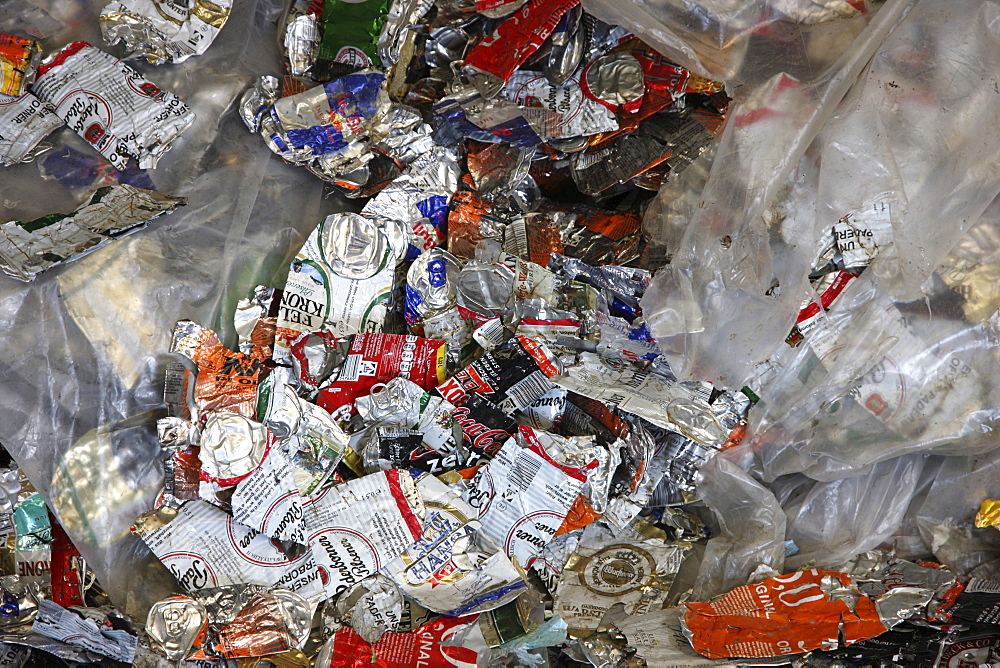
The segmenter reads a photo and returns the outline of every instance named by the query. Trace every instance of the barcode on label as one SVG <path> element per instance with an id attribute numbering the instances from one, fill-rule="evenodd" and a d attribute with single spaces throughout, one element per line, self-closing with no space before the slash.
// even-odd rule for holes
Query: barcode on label
<path id="1" fill-rule="evenodd" d="M 503 343 L 505 339 L 504 334 L 504 327 L 500 318 L 494 318 L 487 321 L 473 332 L 473 337 L 476 341 L 483 349 L 488 351 Z"/>
<path id="2" fill-rule="evenodd" d="M 186 371 L 184 365 L 178 362 L 169 362 L 166 368 L 164 386 L 164 398 L 167 403 L 176 403 L 183 400 L 184 379 L 184 375 Z"/>
<path id="3" fill-rule="evenodd" d="M 344 363 L 341 367 L 337 380 L 339 382 L 349 382 L 358 380 L 363 356 L 360 354 L 350 354 Z"/>
<path id="4" fill-rule="evenodd" d="M 522 259 L 527 257 L 528 251 L 528 244 L 525 220 L 521 219 L 512 223 L 506 228 L 504 237 L 503 250 L 508 253 L 521 257 Z"/>
<path id="5" fill-rule="evenodd" d="M 164 389 L 164 401 L 168 408 L 168 415 L 175 417 L 188 417 L 188 413 L 186 400 L 189 372 L 181 362 L 169 362 L 165 370 Z"/>
<path id="6" fill-rule="evenodd" d="M 500 407 L 504 412 L 509 413 L 525 408 L 551 389 L 553 385 L 542 371 L 536 371 L 509 388 L 506 392 L 506 398 L 500 403 Z"/>
<path id="7" fill-rule="evenodd" d="M 527 491 L 539 470 L 541 465 L 541 459 L 521 455 L 517 457 L 510 473 L 509 480 L 511 485 L 523 491 Z"/>
<path id="8" fill-rule="evenodd" d="M 1000 581 L 973 577 L 970 580 L 964 591 L 968 593 L 1000 593 Z"/>

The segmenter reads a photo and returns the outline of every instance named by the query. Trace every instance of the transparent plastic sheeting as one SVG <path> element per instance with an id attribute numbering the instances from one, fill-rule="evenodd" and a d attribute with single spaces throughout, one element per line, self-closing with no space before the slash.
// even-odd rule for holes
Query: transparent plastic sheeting
<path id="1" fill-rule="evenodd" d="M 231 323 L 234 304 L 257 284 L 280 284 L 287 272 L 287 262 L 319 219 L 339 204 L 322 198 L 322 183 L 306 172 L 283 164 L 247 131 L 235 112 L 234 101 L 259 75 L 281 71 L 276 24 L 285 5 L 281 0 L 241 1 L 208 53 L 181 64 L 154 68 L 141 61 L 129 63 L 157 85 L 177 94 L 197 113 L 197 120 L 148 177 L 156 190 L 188 198 L 189 204 L 138 233 L 25 284 L 0 277 L 0 440 L 40 491 L 117 605 L 143 619 L 146 607 L 174 589 L 173 578 L 128 529 L 137 515 L 149 509 L 163 484 L 154 421 L 163 414 L 163 372 L 172 324 L 183 317 L 205 322 L 235 341 Z M 50 139 L 56 146 L 39 161 L 0 170 L 0 220 L 27 220 L 53 212 L 70 212 L 100 184 L 100 156 L 65 127 Z M 102 4 L 51 0 L 6 0 L 0 4 L 0 31 L 41 36 L 46 53 L 77 38 L 102 47 L 97 20 Z M 73 173 L 74 160 L 91 161 Z M 40 162 L 52 179 L 41 178 Z"/>
<path id="2" fill-rule="evenodd" d="M 665 185 L 644 218 L 649 231 L 672 250 L 672 264 L 657 274 L 642 306 L 678 378 L 711 380 L 730 388 L 749 384 L 759 395 L 743 445 L 721 456 L 746 471 L 761 489 L 723 489 L 733 507 L 758 505 L 765 490 L 773 492 L 786 517 L 791 556 L 784 566 L 837 565 L 854 553 L 888 542 L 905 554 L 933 554 L 963 574 L 1000 558 L 1000 542 L 970 526 L 982 498 L 1000 495 L 1000 480 L 990 467 L 998 417 L 1000 253 L 1000 132 L 995 121 L 1000 103 L 1000 7 L 996 3 L 937 0 L 890 0 L 866 5 L 867 12 L 825 22 L 810 21 L 809 11 L 837 3 L 806 0 L 752 3 L 723 0 L 638 0 L 627 3 L 584 0 L 585 7 L 603 19 L 624 24 L 683 65 L 725 81 L 735 101 L 720 141 L 676 181 Z M 808 280 L 835 222 L 879 202 L 889 202 L 889 240 L 862 276 L 852 281 L 797 348 L 784 343 L 803 305 L 819 298 Z M 700 594 L 718 593 L 712 583 L 730 581 L 734 561 L 772 544 L 773 535 L 744 532 L 726 521 L 700 570 Z M 721 469 L 705 467 L 706 482 Z"/>

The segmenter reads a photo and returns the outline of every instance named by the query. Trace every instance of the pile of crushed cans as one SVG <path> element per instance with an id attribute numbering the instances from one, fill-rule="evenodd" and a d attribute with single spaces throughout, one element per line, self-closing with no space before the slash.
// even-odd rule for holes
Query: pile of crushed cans
<path id="1" fill-rule="evenodd" d="M 359 205 L 320 220 L 291 263 L 283 286 L 260 286 L 236 307 L 237 349 L 228 349 L 214 330 L 186 319 L 172 331 L 159 432 L 166 482 L 156 506 L 135 519 L 132 530 L 177 579 L 177 594 L 155 603 L 144 620 L 119 614 L 38 494 L 8 458 L 0 477 L 11 503 L 4 510 L 0 666 L 90 665 L 380 668 L 733 665 L 864 666 L 978 665 L 1000 646 L 1000 582 L 956 576 L 938 563 L 911 563 L 879 550 L 859 555 L 838 570 L 760 571 L 716 600 L 695 601 L 691 590 L 711 533 L 711 515 L 699 500 L 700 470 L 715 454 L 740 443 L 756 392 L 675 379 L 644 319 L 640 300 L 667 255 L 642 229 L 643 211 L 659 188 L 699 158 L 727 117 L 724 86 L 674 65 L 638 38 L 585 12 L 578 0 L 294 1 L 283 22 L 287 72 L 262 77 L 236 101 L 249 141 L 262 141 L 285 162 L 305 168 Z M 47 134 L 66 123 L 116 168 L 151 168 L 195 119 L 187 105 L 99 47 L 78 41 L 44 57 L 32 38 L 0 34 L 0 160 L 10 165 L 42 155 Z M 184 199 L 121 183 L 101 188 L 76 212 L 2 225 L 0 269 L 20 281 L 100 247 L 185 203 Z M 227 21 L 232 2 L 115 0 L 100 15 L 105 40 L 155 65 L 203 54 Z M 807 303 L 789 342 L 864 268 L 867 258 L 832 247 L 820 260 L 823 303 Z M 983 527 L 1000 520 L 1000 502 L 988 502 L 981 512 Z"/>

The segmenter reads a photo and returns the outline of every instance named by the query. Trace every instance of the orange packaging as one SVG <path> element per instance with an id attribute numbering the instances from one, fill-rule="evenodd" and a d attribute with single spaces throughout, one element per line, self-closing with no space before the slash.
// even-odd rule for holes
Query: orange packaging
<path id="1" fill-rule="evenodd" d="M 25 81 L 25 75 L 29 71 L 33 57 L 40 50 L 37 42 L 31 39 L 5 34 L 0 34 L 0 93 L 18 98 L 24 93 Z"/>
<path id="2" fill-rule="evenodd" d="M 286 652 L 293 648 L 297 640 L 293 635 L 286 622 L 286 616 L 278 599 L 272 594 L 265 592 L 252 597 L 241 610 L 233 621 L 211 632 L 208 643 L 188 657 L 189 660 L 205 660 L 215 658 L 234 659 L 238 658 L 267 656 Z"/>
<path id="3" fill-rule="evenodd" d="M 595 512 L 590 501 L 585 495 L 582 494 L 577 497 L 567 513 L 566 517 L 554 535 L 556 537 L 586 526 L 592 523 L 601 517 L 601 514 Z"/>
<path id="4" fill-rule="evenodd" d="M 847 645 L 881 634 L 887 630 L 880 620 L 873 601 L 860 593 L 853 611 L 845 600 L 831 598 L 830 591 L 853 584 L 850 576 L 834 571 L 813 569 L 793 573 L 737 587 L 715 601 L 708 603 L 687 603 L 683 622 L 686 633 L 695 651 L 710 658 L 741 658 L 770 657 L 838 647 L 838 638 L 842 637 Z"/>
<path id="5" fill-rule="evenodd" d="M 251 419 L 256 419 L 257 387 L 271 370 L 270 362 L 274 341 L 276 322 L 274 318 L 262 317 L 252 331 L 247 352 L 231 351 L 222 344 L 217 334 L 212 330 L 189 321 L 178 321 L 174 331 L 171 352 L 178 353 L 192 360 L 198 368 L 194 391 L 194 401 L 200 412 L 227 410 Z"/>

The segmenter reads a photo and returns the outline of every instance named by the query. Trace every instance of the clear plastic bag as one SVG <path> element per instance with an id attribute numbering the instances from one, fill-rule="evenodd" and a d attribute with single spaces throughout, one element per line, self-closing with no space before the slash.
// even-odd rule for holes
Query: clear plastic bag
<path id="1" fill-rule="evenodd" d="M 915 511 L 916 524 L 923 539 L 939 560 L 960 575 L 979 574 L 985 577 L 996 577 L 1000 563 L 1000 532 L 993 527 L 975 528 L 974 519 L 982 500 L 988 498 L 1000 498 L 1000 451 L 995 450 L 985 455 L 973 457 L 950 457 L 943 461 L 939 472 L 926 497 Z"/>
<path id="2" fill-rule="evenodd" d="M 715 536 L 708 542 L 692 594 L 694 600 L 705 600 L 745 583 L 752 573 L 762 566 L 780 572 L 783 566 L 785 551 L 785 515 L 772 493 L 723 456 L 717 456 L 707 462 L 703 469 L 699 488 L 704 504 L 712 511 Z"/>
<path id="3" fill-rule="evenodd" d="M 857 554 L 873 549 L 892 537 L 900 527 L 913 495 L 920 489 L 919 483 L 928 457 L 921 455 L 909 455 L 873 465 L 859 476 L 827 482 L 815 482 L 801 475 L 794 476 L 798 484 L 793 485 L 788 499 L 783 500 L 782 507 L 788 518 L 786 538 L 794 542 L 799 552 L 786 560 L 786 567 L 792 569 L 809 566 L 837 569 Z"/>
<path id="4" fill-rule="evenodd" d="M 141 620 L 149 604 L 173 591 L 174 579 L 128 529 L 138 514 L 149 509 L 162 486 L 162 469 L 154 422 L 162 415 L 164 366 L 173 322 L 186 317 L 216 328 L 231 346 L 237 341 L 230 317 L 236 304 L 258 284 L 281 285 L 290 258 L 320 217 L 344 206 L 341 201 L 322 199 L 322 182 L 306 172 L 284 164 L 244 128 L 232 102 L 259 74 L 280 71 L 279 51 L 272 34 L 285 3 L 280 0 L 255 0 L 239 3 L 209 52 L 182 64 L 155 68 L 140 62 L 130 63 L 150 80 L 185 100 L 199 118 L 155 169 L 144 176 L 155 190 L 188 198 L 189 204 L 140 232 L 67 265 L 42 274 L 30 285 L 0 276 L 0 438 L 50 506 L 116 604 Z M 66 128 L 49 138 L 57 146 L 38 161 L 0 171 L 0 215 L 6 220 L 70 211 L 108 177 L 106 162 Z M 102 48 L 97 19 L 101 3 L 13 0 L 0 8 L 0 30 L 42 35 L 47 49 L 80 38 Z M 40 176 L 43 163 L 50 178 Z"/>
<path id="5" fill-rule="evenodd" d="M 996 418 L 991 378 L 997 341 L 994 323 L 957 314 L 947 288 L 962 282 L 955 278 L 927 283 L 937 266 L 946 274 L 968 272 L 976 259 L 948 260 L 948 254 L 994 199 L 999 185 L 994 158 L 1000 139 L 992 127 L 991 64 L 999 57 L 994 4 L 976 3 L 959 19 L 947 3 L 925 0 L 911 7 L 887 2 L 848 51 L 876 53 L 866 71 L 844 98 L 835 85 L 853 64 L 846 62 L 828 79 L 804 88 L 790 82 L 781 95 L 792 112 L 782 121 L 798 129 L 767 134 L 739 120 L 763 93 L 777 96 L 778 87 L 760 88 L 735 107 L 699 201 L 705 203 L 688 225 L 670 270 L 659 273 L 645 299 L 646 312 L 679 377 L 703 377 L 731 386 L 754 382 L 763 401 L 752 413 L 747 447 L 765 480 L 800 471 L 826 481 L 912 451 L 972 452 L 992 447 L 988 435 Z M 819 299 L 808 283 L 820 249 L 839 218 L 879 200 L 884 192 L 891 200 L 891 239 L 862 277 L 851 282 L 802 345 L 793 349 L 784 343 L 804 302 Z M 770 157 L 759 149 L 766 136 L 773 144 Z M 897 15 L 903 17 L 898 26 L 881 42 Z M 801 155 L 794 169 L 783 159 Z M 988 307 L 972 314 L 982 320 Z"/>

